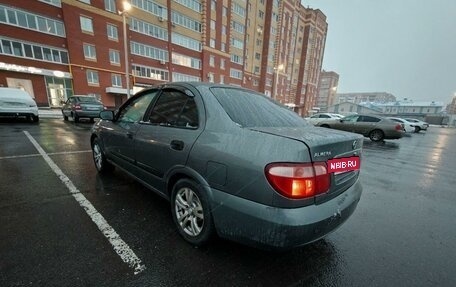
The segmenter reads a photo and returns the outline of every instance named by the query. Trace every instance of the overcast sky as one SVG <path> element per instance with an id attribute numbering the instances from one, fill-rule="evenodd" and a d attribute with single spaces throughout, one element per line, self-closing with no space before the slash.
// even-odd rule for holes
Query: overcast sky
<path id="1" fill-rule="evenodd" d="M 405 98 L 417 101 L 438 101 L 448 104 L 456 92 L 456 0 L 301 0 L 304 6 L 320 10 L 327 16 L 328 32 L 323 64 L 323 69 L 337 72 L 340 76 L 338 92 L 390 92 L 399 100 Z"/>

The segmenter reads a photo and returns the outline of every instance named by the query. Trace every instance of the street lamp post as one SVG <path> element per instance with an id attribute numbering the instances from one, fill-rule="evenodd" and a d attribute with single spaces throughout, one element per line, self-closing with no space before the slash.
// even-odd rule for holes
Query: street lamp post
<path id="1" fill-rule="evenodd" d="M 128 51 L 127 24 L 127 13 L 131 8 L 131 4 L 127 1 L 123 1 L 123 6 L 124 10 L 120 12 L 118 12 L 122 15 L 123 25 L 123 31 L 124 51 L 125 71 L 126 85 L 126 89 L 127 99 L 130 98 L 130 89 L 129 64 Z"/>
<path id="2" fill-rule="evenodd" d="M 278 81 L 279 71 L 283 70 L 284 66 L 283 64 L 279 64 L 276 68 L 275 66 L 274 68 L 276 75 L 274 86 L 274 94 L 272 95 L 272 99 L 276 99 L 277 97 L 277 93 Z"/>

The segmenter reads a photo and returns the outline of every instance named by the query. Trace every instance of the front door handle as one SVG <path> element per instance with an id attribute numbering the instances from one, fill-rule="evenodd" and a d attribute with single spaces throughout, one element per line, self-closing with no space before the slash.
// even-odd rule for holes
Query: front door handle
<path id="1" fill-rule="evenodd" d="M 170 147 L 175 150 L 179 150 L 179 151 L 184 149 L 184 142 L 179 140 L 172 140 L 170 144 Z"/>

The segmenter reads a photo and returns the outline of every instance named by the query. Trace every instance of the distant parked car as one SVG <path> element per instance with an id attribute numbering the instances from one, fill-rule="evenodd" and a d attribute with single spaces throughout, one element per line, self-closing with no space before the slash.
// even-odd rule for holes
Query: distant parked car
<path id="1" fill-rule="evenodd" d="M 428 123 L 417 119 L 411 118 L 406 118 L 406 120 L 414 124 L 415 130 L 415 132 L 418 132 L 422 130 L 426 131 L 429 126 L 429 124 Z"/>
<path id="2" fill-rule="evenodd" d="M 361 115 L 358 114 L 354 115 L 350 115 L 336 121 L 330 120 L 320 122 L 317 126 L 341 130 L 352 132 L 364 135 L 365 137 L 369 137 L 372 141 L 381 141 L 385 139 L 398 139 L 404 136 L 404 131 L 401 124 L 392 121 L 382 117 L 370 115 Z"/>
<path id="3" fill-rule="evenodd" d="M 79 122 L 79 118 L 88 118 L 92 123 L 94 120 L 94 118 L 99 118 L 100 111 L 106 110 L 106 107 L 99 100 L 92 96 L 76 95 L 68 98 L 62 107 L 62 114 L 65 121 L 67 121 L 69 117 L 73 118 L 75 122 Z"/>
<path id="4" fill-rule="evenodd" d="M 391 120 L 402 124 L 405 132 L 407 133 L 411 133 L 416 132 L 416 129 L 415 124 L 412 123 L 402 118 L 392 117 L 388 117 L 386 118 Z"/>
<path id="5" fill-rule="evenodd" d="M 318 113 L 306 118 L 304 118 L 313 124 L 314 125 L 318 124 L 320 121 L 333 119 L 336 120 L 343 118 L 344 116 L 339 114 L 331 113 Z"/>
<path id="6" fill-rule="evenodd" d="M 26 91 L 16 88 L 10 88 L 0 87 L 0 117 L 26 117 L 29 121 L 38 122 L 39 120 L 38 108 L 35 101 Z"/>
<path id="7" fill-rule="evenodd" d="M 203 245 L 215 234 L 228 239 L 259 247 L 272 247 L 276 249 L 291 248 L 316 241 L 340 226 L 354 211 L 360 198 L 362 189 L 358 179 L 363 140 L 361 136 L 345 132 L 316 128 L 292 111 L 261 94 L 238 87 L 216 84 L 187 82 L 183 83 L 171 83 L 143 90 L 125 102 L 117 112 L 101 111 L 101 119 L 92 128 L 91 144 L 95 166 L 100 173 L 111 172 L 114 166 L 122 170 L 155 192 L 171 202 L 171 213 L 178 231 L 185 240 L 194 245 Z"/>

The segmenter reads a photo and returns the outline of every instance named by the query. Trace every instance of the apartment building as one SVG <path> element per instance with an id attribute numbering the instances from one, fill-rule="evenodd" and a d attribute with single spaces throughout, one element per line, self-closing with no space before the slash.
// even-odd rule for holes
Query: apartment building
<path id="1" fill-rule="evenodd" d="M 358 104 L 364 102 L 373 102 L 382 103 L 395 102 L 397 98 L 393 95 L 389 93 L 383 92 L 360 92 L 358 93 L 338 93 L 336 96 L 336 103 L 341 103 L 348 102 Z"/>
<path id="2" fill-rule="evenodd" d="M 334 103 L 337 91 L 339 76 L 336 72 L 332 71 L 325 71 L 323 70 L 320 75 L 318 90 L 318 94 L 316 102 L 316 107 L 314 108 L 316 112 L 327 112 L 327 107 L 334 105 Z"/>
<path id="3" fill-rule="evenodd" d="M 108 106 L 117 107 L 127 99 L 127 78 L 131 94 L 143 87 L 171 81 L 204 81 L 229 84 L 247 87 L 294 107 L 295 111 L 304 116 L 314 106 L 327 30 L 326 18 L 320 10 L 306 9 L 299 1 L 283 0 L 214 0 L 210 1 L 190 0 L 130 0 L 131 8 L 126 11 L 121 0 L 35 0 L 25 1 L 3 0 L 0 6 L 0 49 L 0 85 L 25 88 L 34 96 L 40 107 L 59 107 L 66 98 L 74 94 L 89 94 L 99 97 Z"/>

